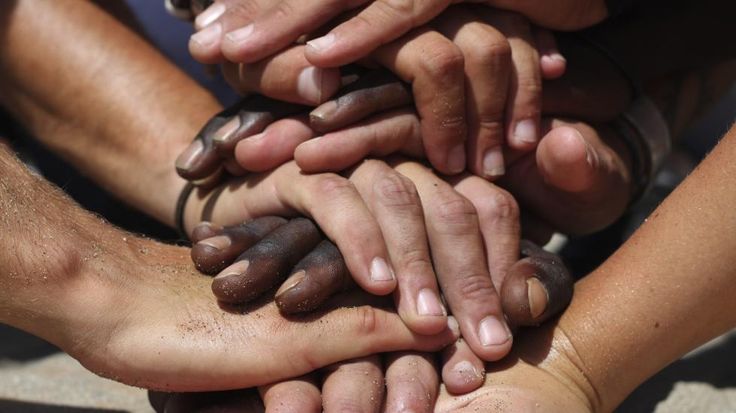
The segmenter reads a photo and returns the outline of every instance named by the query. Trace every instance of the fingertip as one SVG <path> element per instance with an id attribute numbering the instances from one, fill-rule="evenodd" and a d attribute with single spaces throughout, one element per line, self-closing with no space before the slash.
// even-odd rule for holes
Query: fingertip
<path id="1" fill-rule="evenodd" d="M 570 192 L 579 192 L 590 188 L 593 182 L 598 161 L 598 155 L 592 146 L 588 144 L 580 132 L 573 127 L 561 126 L 553 129 L 547 134 L 540 144 L 537 154 L 537 163 L 546 182 L 562 190 Z"/>
<path id="2" fill-rule="evenodd" d="M 469 393 L 481 387 L 485 378 L 485 371 L 479 369 L 468 360 L 462 360 L 456 363 L 443 365 L 442 376 L 443 383 L 446 387 L 448 392 L 455 394 L 464 394 Z"/>
<path id="3" fill-rule="evenodd" d="M 192 35 L 189 40 L 188 45 L 189 50 L 194 59 L 205 64 L 213 64 L 221 61 L 221 51 L 220 47 L 222 43 L 222 26 L 220 22 L 215 22 Z"/>
<path id="4" fill-rule="evenodd" d="M 556 52 L 540 56 L 540 64 L 542 77 L 546 80 L 551 80 L 559 78 L 565 74 L 567 61 L 563 55 Z"/>

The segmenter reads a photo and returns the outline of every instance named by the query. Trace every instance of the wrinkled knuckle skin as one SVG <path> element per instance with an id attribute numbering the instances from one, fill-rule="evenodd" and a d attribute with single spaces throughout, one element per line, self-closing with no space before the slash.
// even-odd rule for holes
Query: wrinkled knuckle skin
<path id="1" fill-rule="evenodd" d="M 512 51 L 510 44 L 506 38 L 496 36 L 488 34 L 477 39 L 477 46 L 464 51 L 467 63 L 475 65 L 485 68 L 493 67 L 504 64 L 507 65 L 511 64 Z"/>
<path id="2" fill-rule="evenodd" d="M 432 264 L 427 250 L 421 249 L 412 249 L 410 250 L 402 251 L 400 259 L 400 265 L 412 274 L 430 274 L 432 270 Z"/>
<path id="3" fill-rule="evenodd" d="M 245 1 L 247 2 L 239 1 L 230 1 L 226 4 L 227 10 L 226 15 L 227 21 L 233 28 L 238 25 L 247 24 L 259 13 L 259 8 L 256 2 Z"/>
<path id="4" fill-rule="evenodd" d="M 520 214 L 520 209 L 518 203 L 512 195 L 506 191 L 499 189 L 491 194 L 482 202 L 477 206 L 479 217 L 481 221 L 515 220 L 519 220 Z"/>
<path id="5" fill-rule="evenodd" d="M 399 209 L 413 211 L 419 214 L 421 210 L 419 196 L 416 188 L 410 180 L 394 172 L 382 174 L 374 184 L 374 191 L 380 203 L 385 206 L 394 209 Z"/>
<path id="6" fill-rule="evenodd" d="M 457 276 L 458 289 L 457 291 L 460 295 L 461 299 L 470 301 L 487 303 L 490 297 L 496 296 L 496 292 L 494 288 L 489 273 L 468 273 L 468 274 Z"/>
<path id="7" fill-rule="evenodd" d="M 464 72 L 465 62 L 464 56 L 459 48 L 449 43 L 444 45 L 438 45 L 432 49 L 426 51 L 426 56 L 418 62 L 419 68 L 427 77 L 440 81 L 449 80 L 453 77 Z"/>
<path id="8" fill-rule="evenodd" d="M 331 199 L 338 199 L 354 192 L 354 188 L 352 183 L 346 179 L 337 175 L 327 174 L 326 175 L 320 176 L 315 184 L 317 193 L 326 198 Z"/>
<path id="9" fill-rule="evenodd" d="M 433 218 L 431 221 L 440 232 L 461 235 L 467 234 L 478 228 L 478 216 L 475 208 L 472 203 L 462 196 L 449 189 L 443 192 L 434 203 L 434 207 L 431 214 Z"/>

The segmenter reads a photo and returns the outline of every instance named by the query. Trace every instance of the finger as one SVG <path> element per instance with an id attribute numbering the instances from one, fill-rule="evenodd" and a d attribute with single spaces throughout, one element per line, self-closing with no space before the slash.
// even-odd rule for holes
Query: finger
<path id="1" fill-rule="evenodd" d="M 508 105 L 506 109 L 507 140 L 511 148 L 522 150 L 530 150 L 539 142 L 539 127 L 541 112 L 541 94 L 542 88 L 539 57 L 529 24 L 525 18 L 516 14 L 491 11 L 483 8 L 479 8 L 485 16 L 486 21 L 490 22 L 502 32 L 507 38 L 511 47 L 513 66 L 508 101 Z"/>
<path id="2" fill-rule="evenodd" d="M 534 157 L 525 158 L 514 164 L 512 173 L 504 178 L 504 186 L 515 193 L 520 203 L 540 218 L 548 222 L 555 228 L 569 234 L 585 234 L 605 227 L 621 214 L 630 199 L 630 177 L 627 166 L 620 156 L 624 149 L 614 149 L 618 143 L 613 136 L 607 136 L 582 123 L 572 123 L 554 120 L 546 123 L 545 129 L 549 130 L 543 139 Z"/>
<path id="3" fill-rule="evenodd" d="M 500 291 L 509 269 L 519 259 L 520 221 L 520 213 L 518 205 L 513 196 L 503 189 L 478 177 L 470 176 L 451 181 L 454 185 L 455 190 L 467 198 L 474 206 L 478 214 L 481 233 L 483 237 L 488 265 L 493 283 L 496 291 Z"/>
<path id="4" fill-rule="evenodd" d="M 318 246 L 296 265 L 292 271 L 292 275 L 287 279 L 276 293 L 275 300 L 280 310 L 287 314 L 293 314 L 312 311 L 317 308 L 337 292 L 347 290 L 352 284 L 351 277 L 344 260 L 337 247 L 329 241 L 324 240 Z"/>
<path id="5" fill-rule="evenodd" d="M 465 169 L 466 158 L 465 151 L 465 140 L 467 135 L 464 62 L 463 54 L 452 42 L 438 33 L 424 28 L 413 32 L 400 40 L 381 48 L 374 53 L 374 57 L 384 66 L 396 74 L 403 80 L 412 84 L 413 95 L 421 120 L 423 140 L 426 154 L 430 163 L 442 173 L 451 174 L 459 173 Z"/>
<path id="6" fill-rule="evenodd" d="M 217 150 L 221 157 L 228 159 L 233 157 L 235 148 L 240 141 L 263 132 L 270 125 L 286 117 L 298 114 L 306 109 L 302 106 L 278 101 L 259 95 L 255 95 L 244 99 L 239 107 L 231 112 L 226 124 L 212 134 L 212 139 Z"/>
<path id="7" fill-rule="evenodd" d="M 176 167 L 179 175 L 188 180 L 201 180 L 213 175 L 222 164 L 222 155 L 232 156 L 232 149 L 235 145 L 233 142 L 261 131 L 271 122 L 297 110 L 295 106 L 281 103 L 261 97 L 253 97 L 244 99 L 214 116 L 199 132 L 191 144 L 176 160 Z M 230 152 L 226 152 L 226 148 L 230 148 Z"/>
<path id="8" fill-rule="evenodd" d="M 316 383 L 315 377 L 312 374 L 302 377 L 260 387 L 259 392 L 265 406 L 265 413 L 320 413 L 322 410 L 322 399 L 320 390 Z"/>
<path id="9" fill-rule="evenodd" d="M 356 16 L 335 28 L 326 35 L 308 42 L 306 53 L 307 58 L 316 65 L 322 67 L 336 67 L 353 62 L 368 55 L 372 51 L 383 45 L 400 37 L 414 28 L 422 25 L 441 13 L 452 2 L 448 0 L 435 0 L 423 1 L 411 0 L 403 1 L 377 0 L 372 2 Z"/>
<path id="10" fill-rule="evenodd" d="M 195 244 L 200 241 L 204 239 L 210 238 L 218 235 L 224 229 L 222 226 L 211 223 L 212 222 L 203 221 L 198 224 L 192 231 L 190 239 Z"/>
<path id="11" fill-rule="evenodd" d="M 411 412 L 418 413 L 433 413 L 439 386 L 439 379 L 432 356 L 428 354 L 410 353 L 392 353 L 387 356 L 386 384 L 387 392 L 385 413 L 394 413 Z"/>
<path id="12" fill-rule="evenodd" d="M 292 117 L 277 121 L 267 127 L 263 132 L 246 138 L 238 142 L 234 151 L 235 160 L 240 167 L 249 171 L 258 172 L 270 170 L 294 158 L 295 148 L 304 142 L 314 137 L 314 133 L 308 126 L 304 117 Z"/>
<path id="13" fill-rule="evenodd" d="M 512 266 L 501 290 L 501 294 L 504 311 L 512 325 L 519 326 L 527 326 L 538 325 L 562 312 L 569 304 L 572 298 L 574 281 L 567 268 L 559 257 L 528 241 L 521 241 L 521 251 L 524 258 Z"/>
<path id="14" fill-rule="evenodd" d="M 385 111 L 399 107 L 408 105 L 413 102 L 409 87 L 389 72 L 382 70 L 378 70 L 370 73 L 361 78 L 335 98 L 322 104 L 310 113 L 310 125 L 316 132 L 325 133 L 339 129 L 358 122 L 377 112 Z"/>
<path id="15" fill-rule="evenodd" d="M 432 264 L 425 226 L 425 219 L 418 193 L 413 183 L 381 161 L 365 161 L 349 176 L 366 202 L 381 228 L 398 283 L 398 289 L 395 295 L 398 312 L 409 328 L 421 334 L 434 334 L 444 329 L 447 324 L 447 313 L 441 302 L 435 274 Z"/>
<path id="16" fill-rule="evenodd" d="M 271 215 L 289 216 L 297 213 L 314 219 L 330 240 L 338 246 L 355 281 L 364 289 L 374 294 L 383 295 L 389 294 L 395 289 L 396 281 L 380 228 L 353 184 L 343 177 L 329 173 L 308 175 L 302 172 L 295 163 L 290 162 L 269 173 L 250 176 L 225 188 L 221 198 L 215 192 L 200 202 L 207 205 L 203 220 L 227 224 L 233 224 L 252 217 Z"/>
<path id="17" fill-rule="evenodd" d="M 196 393 L 170 393 L 161 412 L 170 413 L 191 413 L 207 411 L 214 411 L 222 413 L 261 413 L 265 411 L 260 398 L 255 390 L 251 389 L 244 390 Z"/>
<path id="18" fill-rule="evenodd" d="M 473 391 L 481 387 L 485 378 L 485 363 L 474 354 L 472 350 L 462 338 L 443 351 L 442 382 L 450 393 L 457 394 L 465 394 Z"/>
<path id="19" fill-rule="evenodd" d="M 421 131 L 421 126 L 414 110 L 404 108 L 380 114 L 345 129 L 329 133 L 317 138 L 308 140 L 297 147 L 294 151 L 294 158 L 302 170 L 309 173 L 329 171 L 340 171 L 358 163 L 368 157 L 383 157 L 393 153 L 398 152 L 415 157 L 422 158 L 424 153 Z"/>
<path id="20" fill-rule="evenodd" d="M 465 59 L 466 100 L 468 123 L 468 142 L 467 153 L 470 171 L 489 179 L 494 179 L 504 174 L 505 168 L 502 147 L 505 140 L 504 129 L 504 114 L 511 73 L 512 54 L 509 42 L 504 35 L 490 25 L 473 15 L 467 9 L 451 8 L 435 24 L 440 31 L 451 39 L 461 50 Z"/>
<path id="21" fill-rule="evenodd" d="M 220 272 L 213 281 L 212 289 L 216 297 L 223 302 L 236 304 L 248 302 L 274 287 L 280 281 L 284 280 L 293 266 L 319 243 L 322 238 L 318 228 L 309 220 L 301 218 L 296 218 L 276 228 L 257 243 L 239 256 L 235 263 Z"/>
<path id="22" fill-rule="evenodd" d="M 213 4 L 209 5 L 207 9 L 195 19 L 195 26 L 196 32 L 189 38 L 189 50 L 194 59 L 202 63 L 208 64 L 219 63 L 225 60 L 222 51 L 226 34 L 245 26 L 262 13 L 264 4 L 267 8 L 269 3 L 262 3 L 258 1 L 224 0 L 218 0 Z"/>
<path id="23" fill-rule="evenodd" d="M 546 80 L 550 80 L 559 78 L 565 74 L 567 62 L 565 58 L 559 51 L 556 40 L 553 33 L 546 29 L 534 26 L 533 31 L 535 42 L 537 46 L 540 58 L 541 76 Z"/>
<path id="24" fill-rule="evenodd" d="M 276 2 L 268 2 L 269 6 L 255 19 L 248 21 L 240 18 L 237 25 L 231 25 L 238 28 L 227 33 L 222 43 L 222 51 L 228 60 L 235 62 L 251 63 L 262 59 L 290 45 L 305 33 L 310 33 L 321 27 L 330 20 L 344 11 L 359 6 L 368 0 L 323 0 L 307 2 L 295 0 L 281 0 Z M 331 65 L 337 67 L 342 65 Z"/>
<path id="25" fill-rule="evenodd" d="M 333 95 L 341 87 L 341 78 L 339 69 L 323 69 L 312 66 L 304 57 L 304 46 L 294 46 L 270 57 L 250 64 L 240 63 L 226 63 L 223 67 L 223 74 L 228 84 L 241 94 L 258 93 L 279 100 L 312 106 L 320 104 Z"/>
<path id="26" fill-rule="evenodd" d="M 504 320 L 499 297 L 495 289 L 489 272 L 476 210 L 469 200 L 453 190 L 451 186 L 420 165 L 406 162 L 396 166 L 397 170 L 414 182 L 422 200 L 433 261 L 443 293 L 460 326 L 463 335 L 475 353 L 484 360 L 493 361 L 499 359 L 508 353 L 512 342 L 511 333 Z"/>
<path id="27" fill-rule="evenodd" d="M 211 236 L 197 241 L 192 248 L 191 253 L 192 260 L 199 271 L 209 275 L 217 273 L 232 263 L 235 258 L 254 245 L 275 229 L 287 223 L 285 219 L 277 217 L 262 217 L 238 226 L 224 228 Z"/>
<path id="28" fill-rule="evenodd" d="M 340 363 L 326 368 L 326 375 L 322 388 L 324 413 L 354 412 L 359 413 L 378 413 L 382 405 L 384 396 L 384 385 L 382 364 L 379 356 L 374 355 L 363 358 Z"/>

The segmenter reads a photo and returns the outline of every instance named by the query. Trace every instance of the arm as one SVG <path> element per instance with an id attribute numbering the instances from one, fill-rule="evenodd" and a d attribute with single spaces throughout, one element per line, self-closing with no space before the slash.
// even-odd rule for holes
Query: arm
<path id="1" fill-rule="evenodd" d="M 0 54 L 0 83 L 2 104 L 48 147 L 69 160 L 99 184 L 125 201 L 169 225 L 173 224 L 175 202 L 185 181 L 177 176 L 173 167 L 176 154 L 186 146 L 196 130 L 221 107 L 210 95 L 168 62 L 149 45 L 111 17 L 86 1 L 57 1 L 19 0 L 0 4 L 0 13 L 6 15 L 7 23 L 3 29 L 4 42 Z"/>

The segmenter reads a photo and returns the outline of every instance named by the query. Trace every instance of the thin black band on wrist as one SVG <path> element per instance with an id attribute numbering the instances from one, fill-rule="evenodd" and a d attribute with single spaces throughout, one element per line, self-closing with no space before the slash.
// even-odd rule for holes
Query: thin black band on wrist
<path id="1" fill-rule="evenodd" d="M 175 223 L 176 229 L 180 236 L 184 240 L 189 240 L 189 237 L 186 231 L 184 220 L 184 214 L 187 202 L 192 192 L 196 187 L 193 183 L 187 182 L 183 188 L 178 198 L 175 211 Z"/>

